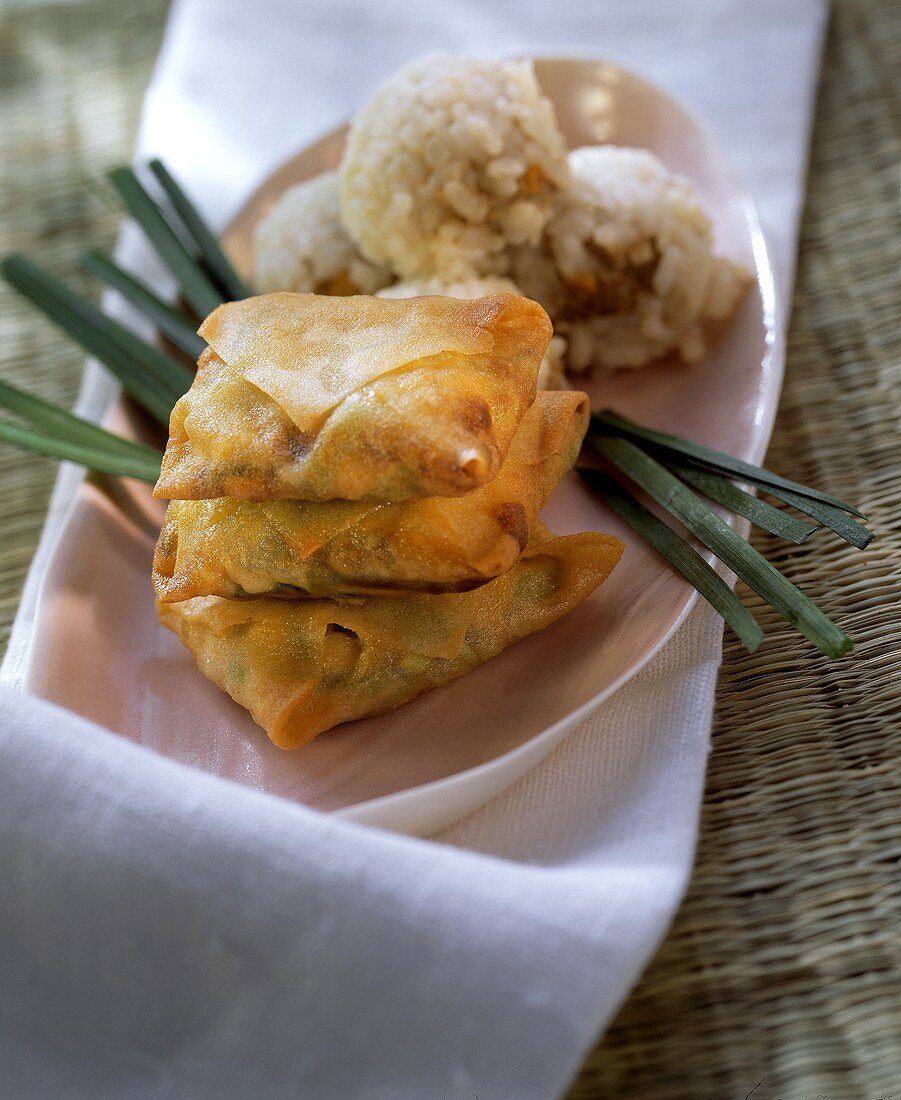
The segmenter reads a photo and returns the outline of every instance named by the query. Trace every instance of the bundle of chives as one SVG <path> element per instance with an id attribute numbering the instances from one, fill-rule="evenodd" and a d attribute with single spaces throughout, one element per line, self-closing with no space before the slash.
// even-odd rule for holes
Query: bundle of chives
<path id="1" fill-rule="evenodd" d="M 800 591 L 692 491 L 653 457 L 627 438 L 593 434 L 590 442 L 616 469 L 645 492 L 685 527 L 753 590 L 828 656 L 839 657 L 851 648 L 851 640 Z M 723 615 L 741 638 L 741 633 L 728 616 Z M 698 590 L 709 599 L 703 588 Z"/>

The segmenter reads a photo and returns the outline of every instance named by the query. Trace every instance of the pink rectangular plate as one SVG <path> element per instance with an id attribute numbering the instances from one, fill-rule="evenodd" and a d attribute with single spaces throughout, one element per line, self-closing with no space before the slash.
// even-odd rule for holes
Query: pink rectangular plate
<path id="1" fill-rule="evenodd" d="M 596 529 L 615 532 L 626 542 L 625 556 L 607 584 L 564 620 L 518 644 L 470 675 L 380 718 L 346 724 L 292 754 L 275 749 L 247 715 L 201 675 L 179 641 L 157 624 L 148 572 L 161 511 L 144 485 L 86 480 L 58 541 L 40 598 L 25 687 L 151 749 L 196 767 L 329 811 L 403 831 L 430 832 L 448 824 L 496 794 L 549 752 L 576 722 L 645 664 L 688 613 L 693 590 L 570 475 L 558 489 L 542 518 L 557 532 Z M 704 361 L 689 367 L 674 362 L 613 376 L 590 387 L 595 406 L 608 405 L 636 419 L 759 463 L 767 446 L 781 381 L 784 337 L 774 315 L 772 275 L 756 214 L 708 132 L 695 118 L 652 85 L 602 61 L 537 60 L 540 83 L 553 101 L 571 146 L 603 142 L 646 147 L 693 182 L 716 225 L 718 249 L 755 269 L 756 283 L 735 320 L 715 339 Z M 241 268 L 248 269 L 252 228 L 286 186 L 336 165 L 344 135 L 337 130 L 284 165 L 251 197 L 226 234 L 226 244 Z M 113 424 L 142 434 L 149 427 L 121 400 L 110 416 Z"/>

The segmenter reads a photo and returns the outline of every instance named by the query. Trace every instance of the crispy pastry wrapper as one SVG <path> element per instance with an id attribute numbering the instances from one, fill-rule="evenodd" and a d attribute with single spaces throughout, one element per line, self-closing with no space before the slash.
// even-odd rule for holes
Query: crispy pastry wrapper
<path id="1" fill-rule="evenodd" d="M 511 570 L 489 583 L 466 593 L 372 597 L 361 601 L 252 599 L 241 602 L 206 596 L 172 604 L 157 604 L 161 622 L 180 636 L 204 674 L 248 710 L 277 746 L 294 750 L 339 723 L 386 712 L 424 692 L 476 668 L 514 642 L 553 623 L 589 595 L 606 578 L 621 556 L 622 544 L 616 537 L 593 532 L 554 538 L 539 524 L 526 552 Z"/>
<path id="2" fill-rule="evenodd" d="M 275 293 L 226 304 L 215 310 L 198 330 L 210 347 L 201 358 L 194 383 L 172 410 L 169 439 L 155 496 L 170 499 L 273 499 L 398 501 L 428 496 L 465 494 L 494 477 L 524 414 L 534 400 L 538 370 L 553 329 L 539 304 L 507 293 L 469 301 L 437 296 L 402 300 Z"/>
<path id="3" fill-rule="evenodd" d="M 237 501 L 228 499 L 170 502 L 154 558 L 153 584 L 158 598 L 165 603 L 209 595 L 236 599 L 254 595 L 335 597 L 409 591 L 440 592 L 469 590 L 511 569 L 525 547 L 538 514 L 559 481 L 574 463 L 589 420 L 588 395 L 574 391 L 540 392 L 520 424 L 496 478 L 465 496 L 428 498 L 392 504 L 344 501 Z"/>

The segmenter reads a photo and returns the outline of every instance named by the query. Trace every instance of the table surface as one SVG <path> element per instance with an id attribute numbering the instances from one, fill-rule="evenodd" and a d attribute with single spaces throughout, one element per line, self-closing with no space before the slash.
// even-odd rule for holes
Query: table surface
<path id="1" fill-rule="evenodd" d="M 901 758 L 901 434 L 901 356 L 897 174 L 901 153 L 898 107 L 890 92 L 901 66 L 901 6 L 890 1 L 839 0 L 833 10 L 819 97 L 783 396 L 768 466 L 861 504 L 878 536 L 864 556 L 821 534 L 799 548 L 760 533 L 756 544 L 850 632 L 858 644 L 851 658 L 830 664 L 744 591 L 768 630 L 767 644 L 752 657 L 727 637 L 695 874 L 674 924 L 654 961 L 573 1084 L 571 1099 L 661 1100 L 715 1098 L 869 1100 L 901 1094 L 901 956 L 899 883 Z M 112 247 L 119 215 L 97 180 L 102 169 L 129 157 L 143 91 L 161 38 L 166 0 L 82 0 L 67 4 L 33 0 L 0 13 L 0 247 L 24 249 L 77 283 L 77 256 L 85 247 Z M 0 555 L 0 646 L 6 640 L 56 472 L 52 464 L 4 448 L 0 470 L 0 514 L 6 517 Z M 0 293 L 0 376 L 60 403 L 74 402 L 81 369 L 81 353 L 4 289 Z"/>

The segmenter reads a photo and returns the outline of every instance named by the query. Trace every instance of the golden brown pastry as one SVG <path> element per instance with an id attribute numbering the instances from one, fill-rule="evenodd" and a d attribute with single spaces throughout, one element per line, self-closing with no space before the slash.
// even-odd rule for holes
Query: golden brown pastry
<path id="1" fill-rule="evenodd" d="M 264 594 L 276 596 L 349 596 L 413 590 L 430 592 L 463 591 L 480 585 L 511 568 L 525 547 L 536 518 L 555 486 L 575 462 L 589 419 L 588 395 L 574 391 L 540 392 L 520 424 L 496 478 L 462 497 L 434 497 L 394 504 L 335 501 L 318 502 L 285 500 L 258 503 L 228 499 L 170 502 L 154 558 L 153 582 L 159 600 L 170 602 L 207 595 L 235 598 Z"/>
<path id="2" fill-rule="evenodd" d="M 551 624 L 579 603 L 606 578 L 621 556 L 622 544 L 615 537 L 591 532 L 556 538 L 539 525 L 526 552 L 512 570 L 468 593 L 371 597 L 362 601 L 253 599 L 239 602 L 209 596 L 157 606 L 161 622 L 178 634 L 194 656 L 201 671 L 247 709 L 279 748 L 294 749 L 339 723 L 388 711 L 425 691 L 476 668 L 514 642 Z"/>
<path id="3" fill-rule="evenodd" d="M 551 325 L 540 305 L 515 295 L 501 294 L 475 300 L 429 297 L 400 300 L 277 293 L 226 304 L 211 313 L 199 330 L 210 347 L 201 358 L 195 382 L 172 410 L 169 439 L 155 496 L 171 499 L 213 498 L 395 501 L 468 492 L 494 478 L 521 419 L 535 398 L 538 369 L 551 335 Z"/>

